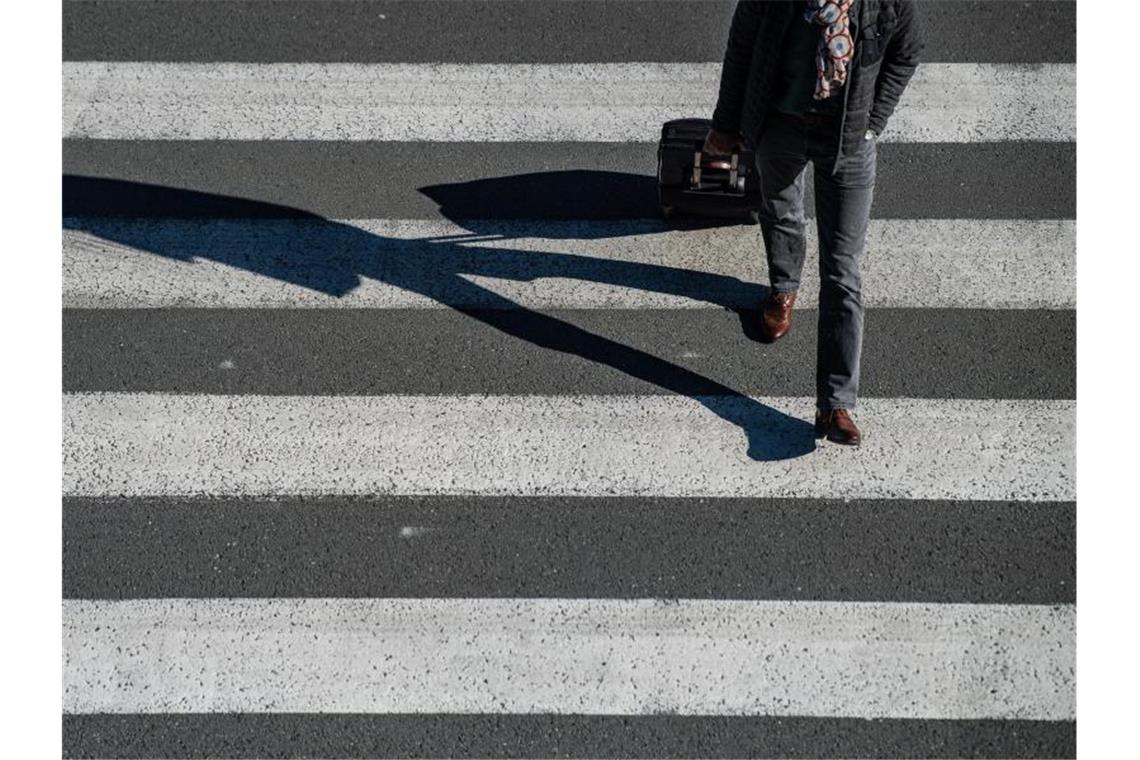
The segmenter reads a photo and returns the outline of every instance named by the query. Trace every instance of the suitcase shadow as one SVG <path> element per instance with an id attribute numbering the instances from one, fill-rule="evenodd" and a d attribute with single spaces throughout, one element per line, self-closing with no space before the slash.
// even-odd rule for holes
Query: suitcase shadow
<path id="1" fill-rule="evenodd" d="M 335 297 L 345 297 L 367 277 L 428 298 L 517 339 L 604 365 L 667 391 L 690 397 L 746 434 L 748 457 L 761 462 L 804 456 L 816 448 L 811 425 L 696 372 L 517 303 L 468 279 L 470 275 L 517 280 L 564 277 L 653 291 L 706 301 L 735 311 L 762 298 L 764 288 L 733 278 L 686 268 L 509 247 L 482 248 L 471 242 L 536 237 L 580 239 L 637 234 L 674 227 L 718 225 L 701 221 L 670 223 L 628 216 L 602 216 L 615 224 L 592 224 L 591 207 L 572 203 L 543 208 L 541 196 L 566 195 L 584 177 L 560 176 L 555 184 L 568 192 L 551 193 L 551 184 L 534 175 L 434 186 L 421 190 L 439 205 L 442 213 L 469 233 L 425 239 L 387 236 L 286 205 L 192 190 L 78 175 L 63 175 L 64 227 L 182 262 L 207 259 Z M 590 181 L 619 195 L 628 194 L 646 178 L 635 175 L 617 175 L 620 179 L 593 176 Z M 248 219 L 274 220 L 250 227 Z M 598 208 L 597 213 L 615 214 L 614 207 Z M 564 219 L 568 224 L 550 225 L 548 219 Z"/>

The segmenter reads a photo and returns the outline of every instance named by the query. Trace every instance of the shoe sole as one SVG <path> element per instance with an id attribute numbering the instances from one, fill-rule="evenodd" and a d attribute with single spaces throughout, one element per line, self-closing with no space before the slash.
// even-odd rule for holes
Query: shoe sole
<path id="1" fill-rule="evenodd" d="M 815 439 L 818 440 L 825 439 L 838 445 L 858 447 L 857 446 L 861 445 L 861 438 L 856 441 L 846 441 L 838 440 L 830 435 L 825 431 L 821 431 L 817 429 L 814 431 Z"/>
<path id="2" fill-rule="evenodd" d="M 827 440 L 838 445 L 853 447 L 857 447 L 861 445 L 861 440 L 853 441 L 846 441 L 838 440 L 829 436 L 828 435 Z"/>
<path id="3" fill-rule="evenodd" d="M 772 344 L 778 341 L 787 335 L 790 331 L 790 327 L 786 330 L 778 335 L 774 336 L 770 334 L 761 327 L 759 331 L 760 342 L 767 344 Z"/>

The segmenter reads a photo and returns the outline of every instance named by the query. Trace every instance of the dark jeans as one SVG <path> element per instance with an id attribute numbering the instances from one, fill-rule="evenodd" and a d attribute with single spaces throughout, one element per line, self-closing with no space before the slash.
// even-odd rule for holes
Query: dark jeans
<path id="1" fill-rule="evenodd" d="M 756 147 L 763 201 L 759 218 L 767 256 L 771 288 L 778 292 L 798 291 L 806 253 L 804 201 L 804 174 L 807 163 L 812 161 L 820 261 L 820 287 L 816 379 L 816 402 L 821 409 L 855 408 L 858 391 L 864 313 L 859 264 L 864 249 L 876 173 L 876 140 L 865 140 L 860 151 L 835 164 L 839 123 L 839 115 L 799 117 L 773 112 Z"/>

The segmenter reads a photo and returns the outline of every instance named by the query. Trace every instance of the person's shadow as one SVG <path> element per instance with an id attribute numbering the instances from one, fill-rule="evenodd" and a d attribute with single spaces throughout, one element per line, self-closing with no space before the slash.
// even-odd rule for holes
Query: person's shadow
<path id="1" fill-rule="evenodd" d="M 598 171 L 563 171 L 531 174 L 425 187 L 419 190 L 438 204 L 442 213 L 471 234 L 421 239 L 387 237 L 285 205 L 122 180 L 73 175 L 63 176 L 64 227 L 184 262 L 203 257 L 336 297 L 344 297 L 367 277 L 426 297 L 523 341 L 602 364 L 669 391 L 692 398 L 745 433 L 749 458 L 766 461 L 798 457 L 815 449 L 811 425 L 758 402 L 729 387 L 653 355 L 590 332 L 552 316 L 526 308 L 465 278 L 479 276 L 522 281 L 558 277 L 643 289 L 705 301 L 745 314 L 740 304 L 758 303 L 765 289 L 731 277 L 655 264 L 508 248 L 470 246 L 470 242 L 532 236 L 535 220 L 567 220 L 562 224 L 544 224 L 542 235 L 581 239 L 662 231 L 663 222 L 629 221 L 627 206 L 655 193 L 653 177 Z M 213 220 L 276 219 L 249 234 L 249 225 L 226 225 L 224 221 L 178 225 L 149 224 L 122 217 L 196 218 Z M 610 217 L 612 223 L 571 222 Z M 705 225 L 709 222 L 676 222 L 680 225 Z"/>

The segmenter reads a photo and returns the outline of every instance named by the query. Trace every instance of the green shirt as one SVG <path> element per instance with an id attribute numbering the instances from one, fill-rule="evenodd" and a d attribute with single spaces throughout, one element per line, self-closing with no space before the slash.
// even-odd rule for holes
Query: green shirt
<path id="1" fill-rule="evenodd" d="M 804 19 L 801 9 L 792 20 L 785 37 L 779 82 L 773 102 L 776 110 L 792 114 L 815 113 L 837 113 L 842 109 L 844 88 L 840 87 L 827 99 L 818 101 L 813 98 L 817 79 L 816 52 L 821 36 L 821 27 Z M 859 0 L 855 0 L 849 12 L 851 38 L 856 40 L 857 30 L 857 16 Z"/>

